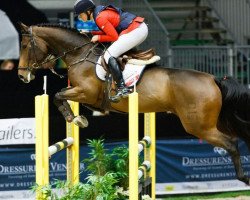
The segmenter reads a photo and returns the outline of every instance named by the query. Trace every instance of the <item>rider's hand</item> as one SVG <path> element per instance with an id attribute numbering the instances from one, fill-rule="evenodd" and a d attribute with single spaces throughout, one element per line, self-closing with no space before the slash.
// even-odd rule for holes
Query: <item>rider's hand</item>
<path id="1" fill-rule="evenodd" d="M 84 29 L 80 30 L 80 33 L 83 34 L 90 33 L 90 31 L 86 30 L 82 30 Z"/>
<path id="2" fill-rule="evenodd" d="M 91 42 L 96 43 L 94 42 L 98 42 L 99 38 L 99 37 L 100 36 L 96 35 L 92 37 Z"/>

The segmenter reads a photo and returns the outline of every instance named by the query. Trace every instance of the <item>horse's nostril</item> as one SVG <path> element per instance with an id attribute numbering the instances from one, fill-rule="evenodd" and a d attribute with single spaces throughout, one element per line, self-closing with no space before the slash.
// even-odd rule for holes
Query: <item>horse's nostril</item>
<path id="1" fill-rule="evenodd" d="M 23 80 L 25 78 L 21 75 L 18 75 L 19 79 Z"/>
<path id="2" fill-rule="evenodd" d="M 20 80 L 24 82 L 25 83 L 29 83 L 29 81 L 28 80 L 23 77 L 25 76 L 19 75 L 18 75 Z"/>

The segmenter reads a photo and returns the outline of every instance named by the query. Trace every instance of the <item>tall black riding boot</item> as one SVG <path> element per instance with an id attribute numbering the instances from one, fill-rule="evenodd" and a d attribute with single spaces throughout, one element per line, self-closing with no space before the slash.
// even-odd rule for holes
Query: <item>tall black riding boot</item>
<path id="1" fill-rule="evenodd" d="M 115 96 L 113 96 L 111 100 L 115 101 L 119 101 L 121 98 L 126 98 L 130 92 L 130 90 L 126 87 L 122 74 L 120 67 L 117 61 L 114 57 L 110 57 L 108 63 L 109 68 L 110 72 L 111 73 L 113 78 L 116 83 L 117 89 Z"/>

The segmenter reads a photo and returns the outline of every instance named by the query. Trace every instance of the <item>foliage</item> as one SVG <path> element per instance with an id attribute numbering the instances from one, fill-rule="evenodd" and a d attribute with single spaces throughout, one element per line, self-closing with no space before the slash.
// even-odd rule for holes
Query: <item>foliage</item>
<path id="1" fill-rule="evenodd" d="M 113 149 L 109 154 L 105 148 L 104 150 L 104 141 L 102 140 L 88 140 L 88 146 L 92 148 L 92 150 L 89 154 L 90 156 L 91 157 L 84 160 L 87 166 L 87 170 L 92 173 L 97 175 L 102 176 L 108 172 L 112 172 L 114 175 L 117 181 L 117 185 L 122 187 L 125 189 L 129 188 L 128 187 L 128 181 L 129 159 L 129 155 L 128 150 L 126 146 L 117 147 Z"/>
<path id="2" fill-rule="evenodd" d="M 107 154 L 107 150 L 104 147 L 104 140 L 88 140 L 88 145 L 91 149 L 91 151 L 89 154 L 90 157 L 86 159 L 83 161 L 87 166 L 86 170 L 90 172 L 93 174 L 100 176 L 104 176 L 111 167 L 112 163 L 111 164 L 112 158 L 110 154 Z"/>
<path id="3" fill-rule="evenodd" d="M 125 199 L 128 194 L 125 190 L 129 189 L 128 188 L 128 169 L 129 159 L 128 148 L 124 146 L 114 148 L 110 153 L 104 147 L 104 140 L 100 139 L 101 140 L 88 140 L 88 145 L 91 150 L 88 158 L 83 161 L 86 165 L 86 169 L 89 174 L 86 179 L 86 183 L 80 183 L 73 186 L 68 182 L 57 180 L 54 184 L 42 187 L 37 185 L 33 187 L 33 191 L 40 192 L 43 196 L 38 199 L 63 200 L 117 200 L 121 200 Z M 54 187 L 60 191 L 56 193 L 51 189 Z"/>

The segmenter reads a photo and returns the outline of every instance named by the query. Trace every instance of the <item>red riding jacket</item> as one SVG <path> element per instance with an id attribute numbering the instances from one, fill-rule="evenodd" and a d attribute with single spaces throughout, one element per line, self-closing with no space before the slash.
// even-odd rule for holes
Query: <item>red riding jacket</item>
<path id="1" fill-rule="evenodd" d="M 99 37 L 99 42 L 112 42 L 117 40 L 120 35 L 128 33 L 137 28 L 144 20 L 144 18 L 140 17 L 136 17 L 127 29 L 123 30 L 118 36 L 118 34 L 115 28 L 119 25 L 120 21 L 120 15 L 114 10 L 109 8 L 101 12 L 100 13 L 97 17 L 95 21 L 97 25 L 97 26 L 101 28 L 101 31 L 92 31 L 92 34 L 100 36 Z"/>

